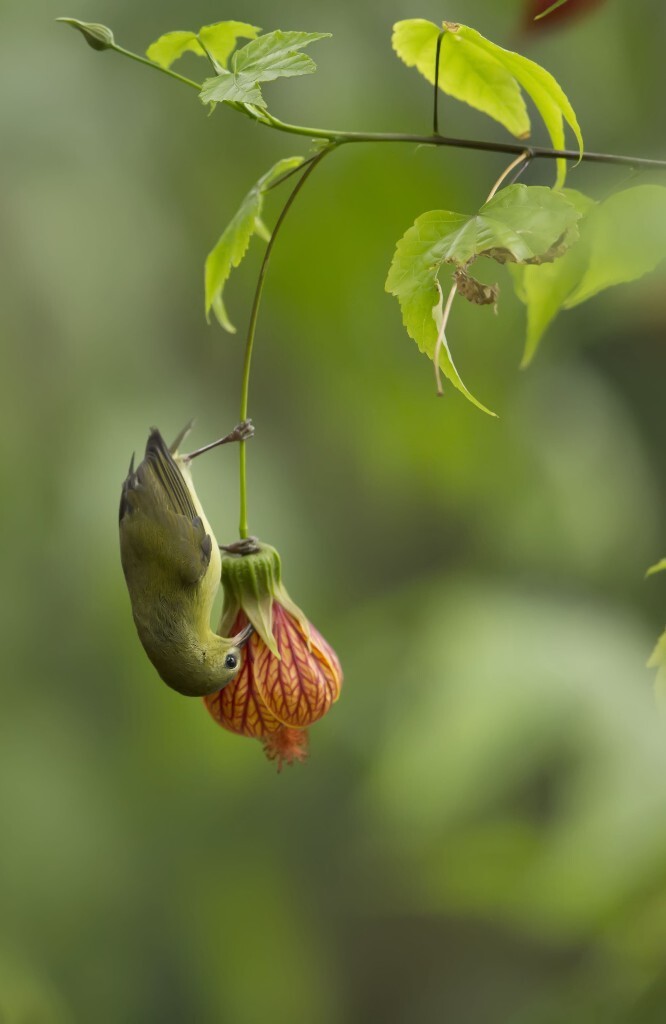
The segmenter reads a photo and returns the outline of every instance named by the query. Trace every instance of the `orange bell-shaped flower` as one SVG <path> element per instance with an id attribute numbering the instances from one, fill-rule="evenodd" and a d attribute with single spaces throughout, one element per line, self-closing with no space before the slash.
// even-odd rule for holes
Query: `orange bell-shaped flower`
<path id="1" fill-rule="evenodd" d="M 225 594 L 225 603 L 219 630 L 222 635 L 236 635 L 224 632 L 230 628 L 240 631 L 249 621 L 256 630 L 244 648 L 242 667 L 235 679 L 221 691 L 205 698 L 207 708 L 218 723 L 232 732 L 262 740 L 267 758 L 277 760 L 278 772 L 284 764 L 307 758 L 307 728 L 323 716 L 338 698 L 342 683 L 342 670 L 335 652 L 292 601 L 281 582 L 281 567 L 278 552 L 266 545 L 259 545 L 259 550 L 246 554 L 223 554 L 222 578 Z"/>

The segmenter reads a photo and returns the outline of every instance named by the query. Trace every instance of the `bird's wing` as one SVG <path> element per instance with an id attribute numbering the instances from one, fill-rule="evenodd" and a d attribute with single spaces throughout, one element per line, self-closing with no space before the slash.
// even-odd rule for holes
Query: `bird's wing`
<path id="1" fill-rule="evenodd" d="M 206 572 L 211 559 L 212 542 L 195 507 L 189 490 L 176 463 L 158 430 L 154 429 L 149 436 L 144 459 L 135 471 L 132 465 L 122 488 L 120 507 L 120 524 L 121 544 L 130 557 L 147 562 L 152 561 L 169 573 L 176 572 L 184 583 L 196 584 Z"/>

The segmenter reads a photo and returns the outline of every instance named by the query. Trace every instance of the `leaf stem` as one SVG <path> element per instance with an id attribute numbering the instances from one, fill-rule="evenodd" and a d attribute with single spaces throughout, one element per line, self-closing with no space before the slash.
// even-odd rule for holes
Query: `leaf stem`
<path id="1" fill-rule="evenodd" d="M 252 356 L 257 320 L 266 273 L 275 241 L 282 225 L 294 201 L 310 175 L 327 154 L 337 147 L 337 143 L 333 142 L 318 153 L 307 165 L 287 199 L 279 215 L 264 254 L 258 277 L 249 320 L 246 340 L 241 390 L 240 417 L 241 422 L 247 419 L 249 395 L 249 386 Z M 247 511 L 246 452 L 246 443 L 241 441 L 239 447 L 239 535 L 242 540 L 249 536 Z"/>
<path id="2" fill-rule="evenodd" d="M 437 395 L 441 397 L 443 394 L 443 390 L 439 365 L 439 358 L 441 350 L 445 337 L 445 332 L 452 306 L 457 290 L 457 282 L 454 282 L 448 295 L 444 309 L 433 356 L 435 372 Z M 440 300 L 444 297 L 438 280 L 436 282 L 440 295 Z"/>
<path id="3" fill-rule="evenodd" d="M 492 187 L 485 201 L 487 204 L 495 195 L 504 181 L 514 169 L 524 162 L 530 160 L 531 156 L 530 150 L 524 150 L 522 154 L 509 164 L 501 174 Z"/>
<path id="4" fill-rule="evenodd" d="M 143 56 L 126 49 L 115 43 L 108 48 L 137 62 L 145 65 L 163 73 L 183 83 L 200 91 L 202 86 L 193 80 L 185 77 Z"/>
<path id="5" fill-rule="evenodd" d="M 438 114 L 439 92 L 439 80 L 440 58 L 441 47 L 443 38 L 447 29 L 442 29 L 439 34 L 437 39 L 435 59 L 434 97 L 433 100 L 433 135 L 438 136 L 439 134 Z"/>
<path id="6" fill-rule="evenodd" d="M 446 329 L 451 310 L 457 291 L 457 282 L 453 283 L 443 310 L 441 323 L 439 327 L 433 358 L 437 392 L 438 396 L 442 396 L 443 392 L 439 362 L 440 353 L 444 342 Z M 532 149 L 524 149 L 521 154 L 506 167 L 493 185 L 485 201 L 487 204 L 493 198 L 503 183 L 515 168 L 524 163 L 529 163 L 532 156 Z M 441 294 L 441 287 L 437 281 L 438 286 Z"/>

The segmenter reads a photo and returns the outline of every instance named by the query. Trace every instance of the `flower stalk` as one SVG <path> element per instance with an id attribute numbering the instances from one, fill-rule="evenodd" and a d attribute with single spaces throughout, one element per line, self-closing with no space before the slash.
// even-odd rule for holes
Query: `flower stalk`
<path id="1" fill-rule="evenodd" d="M 266 274 L 275 242 L 284 221 L 294 201 L 310 175 L 329 152 L 335 147 L 335 142 L 323 149 L 310 160 L 287 199 L 277 220 L 264 254 L 257 281 L 248 325 L 241 385 L 240 422 L 246 421 L 249 399 L 249 387 L 252 358 L 257 321 Z M 246 540 L 249 535 L 247 503 L 247 459 L 245 442 L 239 444 L 239 537 Z"/>

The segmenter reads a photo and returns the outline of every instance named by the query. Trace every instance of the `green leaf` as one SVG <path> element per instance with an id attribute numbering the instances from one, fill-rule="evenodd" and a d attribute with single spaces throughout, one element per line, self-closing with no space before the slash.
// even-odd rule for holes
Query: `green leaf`
<path id="1" fill-rule="evenodd" d="M 521 55 L 498 46 L 487 39 L 473 29 L 461 25 L 458 30 L 462 37 L 486 53 L 496 57 L 515 78 L 532 99 L 542 118 L 550 136 L 553 147 L 561 150 L 565 145 L 564 120 L 571 127 L 577 140 L 580 154 L 583 152 L 583 139 L 575 113 L 567 97 L 554 77 L 538 64 Z M 566 160 L 557 160 L 558 168 L 556 185 L 562 188 L 566 174 Z"/>
<path id="2" fill-rule="evenodd" d="M 512 275 L 516 292 L 519 298 L 527 307 L 527 336 L 521 366 L 526 367 L 534 357 L 539 343 L 545 331 L 562 306 L 567 297 L 579 282 L 584 271 L 587 259 L 585 246 L 577 242 L 553 263 L 538 265 L 514 265 L 509 268 Z M 582 217 L 594 204 L 593 200 L 577 191 L 565 189 L 561 194 L 571 201 Z"/>
<path id="3" fill-rule="evenodd" d="M 654 269 L 666 255 L 666 187 L 654 185 L 643 185 L 617 193 L 596 207 L 587 219 L 586 234 L 589 239 L 589 262 L 585 273 L 578 286 L 565 302 L 565 308 L 572 308 L 605 288 L 637 279 Z"/>
<path id="4" fill-rule="evenodd" d="M 634 280 L 653 270 L 666 255 L 666 187 L 653 185 L 643 185 L 617 193 L 599 205 L 579 192 L 564 190 L 562 194 L 576 206 L 582 216 L 579 222 L 580 240 L 551 266 L 511 268 L 516 293 L 527 308 L 527 336 L 522 366 L 530 362 L 546 329 L 560 310 L 571 308 L 610 286 Z"/>
<path id="5" fill-rule="evenodd" d="M 555 148 L 560 149 L 565 145 L 564 120 L 572 128 L 582 154 L 583 141 L 576 116 L 565 94 L 553 76 L 539 65 L 516 53 L 498 46 L 473 29 L 457 23 L 443 22 L 444 34 L 441 45 L 439 83 L 443 91 L 488 114 L 517 136 L 523 139 L 530 134 L 530 122 L 520 91 L 520 86 L 529 94 L 539 111 Z M 435 80 L 436 41 L 441 31 L 436 24 L 419 19 L 397 22 L 394 27 L 393 46 L 400 58 L 410 66 L 415 66 L 433 84 Z M 558 160 L 557 187 L 563 186 L 566 172 L 566 161 Z"/>
<path id="6" fill-rule="evenodd" d="M 402 312 L 403 323 L 410 337 L 417 343 L 419 350 L 433 360 L 442 316 L 442 302 L 441 289 L 437 288 L 436 272 L 412 278 L 409 274 L 402 274 L 403 267 L 399 253 L 400 243 L 386 281 L 386 290 L 398 298 Z M 439 364 L 442 371 L 450 382 L 477 408 L 491 416 L 497 415 L 486 407 L 467 389 L 456 368 L 445 335 L 440 352 Z"/>
<path id="7" fill-rule="evenodd" d="M 514 77 L 495 57 L 485 54 L 477 47 L 469 44 L 461 35 L 446 31 L 441 42 L 438 85 L 445 93 L 474 107 L 501 123 L 510 133 L 519 138 L 526 138 L 530 133 L 530 121 L 520 88 Z M 435 81 L 436 48 L 440 30 L 434 23 L 421 19 L 409 19 L 394 24 L 392 43 L 394 50 L 407 66 L 414 66 L 433 85 Z"/>
<path id="8" fill-rule="evenodd" d="M 168 68 L 188 51 L 202 57 L 210 55 L 223 69 L 239 38 L 255 39 L 261 29 L 246 23 L 235 21 L 225 21 L 201 27 L 198 34 L 188 31 L 174 31 L 166 33 L 148 47 L 146 57 L 163 67 Z"/>
<path id="9" fill-rule="evenodd" d="M 658 669 L 655 681 L 655 694 L 658 702 L 661 706 L 666 707 L 666 630 L 663 631 L 645 667 Z"/>
<path id="10" fill-rule="evenodd" d="M 650 576 L 662 571 L 666 571 L 666 558 L 664 558 L 652 566 L 647 570 L 646 576 Z"/>
<path id="11" fill-rule="evenodd" d="M 556 2 L 552 3 L 548 8 L 539 14 L 535 16 L 534 21 L 540 20 L 544 18 L 563 5 L 569 1 L 567 0 L 556 0 Z"/>
<path id="12" fill-rule="evenodd" d="M 278 30 L 253 40 L 233 54 L 230 70 L 222 70 L 219 75 L 204 82 L 200 95 L 203 103 L 226 102 L 243 102 L 266 106 L 261 93 L 260 83 L 274 80 L 280 77 L 293 77 L 311 73 L 317 69 L 310 57 L 298 51 L 314 42 L 329 37 L 329 33 L 283 32 Z"/>
<path id="13" fill-rule="evenodd" d="M 198 34 L 199 40 L 219 65 L 226 69 L 228 60 L 240 38 L 254 40 L 262 30 L 250 24 L 237 21 L 224 21 L 201 27 Z"/>
<path id="14" fill-rule="evenodd" d="M 530 186 L 515 184 L 502 190 L 473 215 L 444 211 L 432 211 L 419 217 L 398 244 L 397 251 L 408 272 L 429 270 L 445 261 L 462 267 L 473 258 L 485 255 L 501 263 L 511 262 L 524 263 L 550 258 L 550 251 L 575 223 L 580 215 L 573 204 L 562 194 L 544 186 Z"/>
<path id="15" fill-rule="evenodd" d="M 233 268 L 238 266 L 245 255 L 253 234 L 257 234 L 266 239 L 267 231 L 261 219 L 264 192 L 282 175 L 300 166 L 303 162 L 303 157 L 297 156 L 278 161 L 253 187 L 244 198 L 237 212 L 206 259 L 205 268 L 205 308 L 207 320 L 212 309 L 221 326 L 230 333 L 235 333 L 236 329 L 229 320 L 223 301 L 223 290 Z"/>
<path id="16" fill-rule="evenodd" d="M 111 29 L 103 25 L 95 23 L 88 23 L 71 18 L 61 17 L 55 20 L 68 25 L 79 31 L 84 37 L 87 43 L 95 50 L 101 51 L 115 47 L 115 42 L 113 33 Z"/>
<path id="17" fill-rule="evenodd" d="M 386 282 L 386 290 L 397 297 L 400 303 L 405 327 L 422 351 L 433 359 L 438 333 L 435 311 L 438 298 L 437 277 L 441 265 L 446 262 L 462 267 L 472 259 L 484 255 L 501 262 L 524 262 L 549 258 L 552 250 L 566 233 L 573 230 L 579 214 L 574 205 L 562 194 L 542 186 L 511 185 L 499 193 L 472 216 L 450 211 L 431 211 L 420 216 L 398 242 Z M 441 368 L 454 386 L 483 411 L 490 412 L 469 393 L 459 377 L 447 346 L 442 352 Z"/>
<path id="18" fill-rule="evenodd" d="M 444 297 L 441 288 L 436 288 L 439 302 L 430 310 L 430 315 L 435 327 L 433 349 L 427 353 L 433 360 L 438 339 L 441 331 L 442 343 L 440 348 L 439 361 L 440 367 L 449 381 L 473 404 L 482 411 L 491 416 L 496 417 L 495 413 L 479 402 L 467 388 L 461 378 L 455 366 L 446 335 L 442 330 L 443 308 Z M 429 323 L 426 329 L 429 330 Z"/>
<path id="19" fill-rule="evenodd" d="M 205 56 L 205 52 L 200 43 L 195 33 L 188 31 L 182 31 L 176 30 L 162 35 L 147 48 L 146 57 L 163 68 L 168 68 L 186 52 L 192 52 L 200 56 Z"/>

